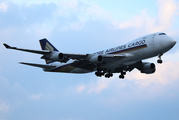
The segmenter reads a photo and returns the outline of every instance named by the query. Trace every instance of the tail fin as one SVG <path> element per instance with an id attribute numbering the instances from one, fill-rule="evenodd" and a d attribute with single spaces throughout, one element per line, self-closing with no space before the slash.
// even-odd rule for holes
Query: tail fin
<path id="1" fill-rule="evenodd" d="M 39 40 L 41 47 L 42 50 L 48 50 L 55 51 L 59 51 L 45 38 L 40 40 Z"/>
<path id="2" fill-rule="evenodd" d="M 45 38 L 40 40 L 39 40 L 41 47 L 42 50 L 46 50 L 55 51 L 59 51 Z M 55 61 L 51 60 L 45 59 L 47 65 L 48 64 L 53 62 Z"/>

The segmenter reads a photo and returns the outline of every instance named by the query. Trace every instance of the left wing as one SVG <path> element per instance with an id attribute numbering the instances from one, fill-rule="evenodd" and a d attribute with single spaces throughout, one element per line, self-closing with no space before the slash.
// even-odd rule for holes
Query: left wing
<path id="1" fill-rule="evenodd" d="M 53 48 L 53 49 L 34 50 L 29 49 L 25 49 L 14 47 L 12 47 L 4 43 L 3 45 L 8 49 L 12 49 L 17 50 L 28 52 L 39 54 L 40 54 L 44 55 L 40 58 L 53 61 L 66 62 L 71 59 L 72 59 L 88 62 L 94 64 L 105 63 L 117 60 L 121 60 L 120 59 L 133 56 L 132 54 L 127 54 L 129 53 L 123 54 L 100 54 L 102 55 L 98 54 L 79 54 L 63 53 L 59 52 L 48 40 L 44 39 L 42 40 L 40 40 L 40 42 L 44 42 L 45 40 L 45 43 L 43 44 L 47 46 L 43 46 L 41 47 L 48 48 Z M 30 65 L 29 63 L 28 65 Z M 53 50 L 54 49 L 54 52 Z"/>
<path id="2" fill-rule="evenodd" d="M 25 49 L 14 47 L 12 47 L 4 43 L 3 45 L 8 49 L 12 49 L 17 50 L 28 52 L 39 54 L 47 54 L 52 52 L 48 50 L 35 50 Z"/>
<path id="3" fill-rule="evenodd" d="M 41 57 L 43 58 L 41 59 L 47 59 L 55 61 L 66 62 L 70 59 L 73 59 L 83 61 L 87 61 L 91 63 L 95 64 L 113 61 L 114 60 L 118 60 L 124 58 L 131 55 L 126 54 L 112 54 L 114 55 L 110 54 L 103 55 L 89 54 L 75 54 L 65 53 L 55 52 L 49 57 L 45 55 Z"/>

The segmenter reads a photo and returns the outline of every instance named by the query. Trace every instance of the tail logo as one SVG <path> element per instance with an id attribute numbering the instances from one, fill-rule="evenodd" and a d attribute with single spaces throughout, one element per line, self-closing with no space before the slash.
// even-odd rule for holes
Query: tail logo
<path id="1" fill-rule="evenodd" d="M 47 42 L 46 41 L 45 49 L 47 50 L 54 51 L 54 48 Z"/>

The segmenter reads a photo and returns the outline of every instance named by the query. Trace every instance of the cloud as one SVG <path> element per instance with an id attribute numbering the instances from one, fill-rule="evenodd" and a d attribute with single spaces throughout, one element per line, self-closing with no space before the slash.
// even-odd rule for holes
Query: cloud
<path id="1" fill-rule="evenodd" d="M 138 29 L 136 30 L 140 31 L 140 32 L 136 32 L 139 34 L 140 33 L 140 35 L 142 30 L 143 31 L 146 33 L 150 33 L 162 31 L 167 31 L 171 33 L 169 30 L 173 25 L 174 18 L 178 15 L 177 13 L 179 6 L 178 2 L 176 2 L 173 0 L 158 0 L 158 5 L 157 3 L 158 8 L 158 12 L 157 16 L 159 16 L 154 18 L 152 16 L 151 18 L 147 11 L 147 9 L 144 9 L 141 13 L 140 15 L 136 15 L 135 17 L 128 21 L 119 23 L 120 22 L 113 22 L 114 26 L 115 26 L 120 29 L 133 28 Z"/>
<path id="2" fill-rule="evenodd" d="M 39 57 L 33 54 L 24 53 L 15 51 L 5 50 L 4 46 L 1 46 L 2 60 L 1 59 L 0 72 L 0 106 L 3 110 L 0 113 L 1 113 L 10 120 L 17 119 L 63 119 L 71 118 L 72 119 L 110 119 L 113 115 L 112 119 L 125 118 L 127 114 L 129 116 L 135 116 L 136 114 L 130 114 L 138 109 L 137 116 L 140 116 L 141 112 L 148 113 L 148 108 L 155 111 L 156 105 L 158 103 L 163 106 L 168 105 L 168 106 L 177 104 L 178 98 L 178 75 L 177 71 L 178 65 L 178 57 L 174 62 L 172 59 L 178 56 L 178 52 L 170 56 L 166 57 L 167 58 L 162 65 L 157 65 L 157 70 L 155 74 L 151 75 L 142 74 L 137 70 L 127 73 L 126 77 L 123 81 L 118 78 L 118 74 L 114 74 L 114 77 L 109 79 L 103 78 L 97 78 L 94 73 L 90 74 L 80 75 L 57 73 L 45 73 L 42 71 L 37 69 L 16 64 L 18 60 L 22 58 L 30 62 L 34 60 L 33 57 L 40 62 Z M 42 37 L 46 37 L 53 42 L 55 46 L 59 46 L 59 50 L 73 52 L 82 52 L 86 53 L 88 51 L 105 47 L 109 47 L 127 40 L 126 37 L 131 37 L 133 40 L 133 32 L 138 31 L 141 36 L 141 31 L 151 31 L 156 28 L 157 19 L 150 16 L 147 9 L 142 10 L 141 14 L 135 16 L 132 22 L 128 20 L 125 24 L 115 23 L 118 25 L 118 29 L 108 28 L 108 26 L 112 21 L 110 12 L 104 9 L 100 6 L 94 3 L 89 3 L 78 0 L 63 1 L 64 3 L 58 1 L 50 3 L 45 0 L 45 3 L 41 0 L 42 3 L 36 5 L 35 0 L 33 4 L 31 4 L 7 3 L 8 8 L 4 13 L 0 9 L 1 24 L 0 31 L 1 41 L 6 42 L 13 46 L 17 46 L 25 48 L 40 48 L 37 40 Z M 164 110 L 172 111 L 166 107 L 157 110 L 159 111 Z M 169 99 L 174 99 L 169 102 L 167 100 Z M 151 116 L 155 116 L 155 115 L 150 112 Z M 172 18 L 166 21 L 170 21 L 174 19 Z M 100 116 L 95 116 L 97 112 Z M 165 101 L 162 105 L 161 101 Z"/>
<path id="3" fill-rule="evenodd" d="M 61 0 L 63 1 L 55 2 L 55 3 L 58 7 L 57 11 L 53 14 L 55 19 L 54 18 L 54 23 L 59 26 L 60 26 L 60 30 L 64 31 L 73 30 L 78 30 L 76 31 L 82 30 L 88 21 L 106 21 L 110 20 L 111 16 L 111 13 L 102 8 L 96 4 L 94 2 L 92 5 L 92 3 L 76 0 Z"/>
<path id="4" fill-rule="evenodd" d="M 158 22 L 161 27 L 163 27 L 160 29 L 168 29 L 166 28 L 171 27 L 174 17 L 176 16 L 179 8 L 178 9 L 179 5 L 178 7 L 179 4 L 176 2 L 174 1 L 176 0 L 158 0 L 158 10 L 159 8 L 158 13 Z"/>
<path id="5" fill-rule="evenodd" d="M 175 62 L 165 61 L 162 65 L 157 64 L 156 69 L 157 69 L 155 73 L 150 75 L 144 74 L 139 73 L 141 72 L 135 71 L 131 73 L 131 74 L 126 77 L 126 79 L 132 80 L 136 80 L 136 82 L 135 83 L 140 85 L 140 86 L 148 88 L 147 87 L 152 84 L 157 84 L 166 85 L 170 83 L 174 83 L 179 77 L 179 71 L 177 70 L 179 66 L 179 62 Z M 172 72 L 168 72 L 170 71 L 172 70 Z"/>
<path id="6" fill-rule="evenodd" d="M 79 1 L 77 0 L 61 0 L 63 1 L 59 1 L 59 3 L 56 3 L 62 5 L 64 8 L 69 9 L 76 9 L 79 3 Z"/>
<path id="7" fill-rule="evenodd" d="M 105 21 L 106 19 L 106 21 L 111 19 L 112 17 L 110 12 L 106 10 L 101 8 L 101 7 L 96 4 L 90 4 L 91 6 L 86 9 L 87 14 L 90 16 L 91 16 L 92 20 L 96 20 L 95 19 L 102 21 Z"/>
<path id="8" fill-rule="evenodd" d="M 0 113 L 7 113 L 9 111 L 10 105 L 10 104 L 5 103 L 7 102 L 0 101 Z"/>
<path id="9" fill-rule="evenodd" d="M 19 84 L 20 83 L 14 82 L 15 79 L 11 80 L 13 81 L 6 79 L 8 78 L 2 77 L 5 75 L 1 75 L 1 72 L 0 73 L 0 112 L 4 113 L 3 114 L 8 112 L 10 107 L 13 108 L 21 105 L 23 100 L 26 99 L 26 93 L 27 95 L 26 89 Z M 13 75 L 9 73 L 8 73 L 8 75 Z M 4 71 L 4 70 L 2 71 L 3 73 Z M 7 101 L 9 102 L 6 102 Z"/>
<path id="10" fill-rule="evenodd" d="M 124 80 L 119 80 L 118 75 L 119 74 L 114 74 L 114 77 L 109 79 L 105 79 L 104 77 L 100 78 L 96 81 L 91 82 L 86 84 L 79 85 L 75 88 L 77 92 L 83 93 L 86 94 L 101 94 L 105 93 L 106 90 L 113 94 L 109 95 L 108 98 L 103 99 L 105 104 L 112 105 L 119 104 L 119 101 L 124 102 L 125 100 L 123 99 L 138 99 L 142 100 L 147 99 L 156 99 L 161 97 L 162 96 L 166 96 L 171 98 L 176 98 L 178 93 L 179 92 L 175 91 L 178 87 L 174 85 L 178 83 L 179 76 L 179 72 L 178 70 L 179 66 L 179 62 L 174 62 L 166 61 L 162 64 L 157 64 L 156 67 L 157 71 L 153 74 L 149 74 L 149 75 L 141 73 L 137 70 L 135 70 L 127 74 Z M 112 95 L 118 95 L 121 97 L 115 97 Z M 108 102 L 108 103 L 105 102 L 109 101 Z"/>
<path id="11" fill-rule="evenodd" d="M 0 31 L 0 35 L 5 39 L 0 39 L 3 40 L 9 40 L 6 38 L 15 37 L 16 37 L 16 39 L 30 38 L 27 36 L 33 36 L 39 39 L 40 38 L 45 37 L 50 38 L 53 33 L 57 31 L 62 32 L 71 30 L 78 31 L 82 30 L 86 25 L 88 21 L 104 21 L 109 20 L 110 16 L 110 13 L 96 4 L 93 3 L 93 4 L 77 0 L 63 0 L 61 1 L 53 1 L 51 2 L 47 1 L 43 1 L 39 2 L 42 4 L 37 4 L 36 1 L 28 1 L 23 4 L 22 3 L 17 1 L 5 3 L 1 3 L 0 5 L 2 9 L 7 11 L 4 13 L 0 13 L 0 27 L 1 25 Z M 4 6 L 8 6 L 8 9 L 4 9 L 7 8 L 2 6 Z M 27 3 L 29 4 L 24 4 Z"/>
<path id="12" fill-rule="evenodd" d="M 99 93 L 106 89 L 110 87 L 110 86 L 116 78 L 112 78 L 108 79 L 103 77 L 99 78 L 98 77 L 94 84 L 92 81 L 91 83 L 84 85 L 86 84 L 79 85 L 76 87 L 76 91 L 78 92 L 93 93 Z"/>
<path id="13" fill-rule="evenodd" d="M 17 13 L 21 13 L 21 23 L 27 23 L 27 21 L 31 21 L 32 23 L 28 26 L 25 28 L 29 29 L 33 27 L 31 26 L 37 26 L 36 28 L 39 28 L 41 32 L 45 34 L 47 33 L 47 36 L 50 36 L 52 31 L 57 28 L 60 31 L 78 30 L 76 31 L 82 30 L 87 23 L 87 21 L 95 21 L 106 22 L 105 24 L 107 27 L 110 23 L 111 24 L 117 28 L 119 29 L 134 28 L 136 33 L 141 35 L 142 34 L 143 34 L 162 31 L 167 31 L 171 33 L 174 33 L 169 31 L 173 24 L 172 23 L 177 15 L 178 7 L 178 3 L 173 0 L 163 0 L 165 1 L 159 0 L 157 1 L 158 11 L 157 17 L 150 17 L 150 16 L 147 9 L 142 10 L 141 14 L 136 16 L 131 20 L 123 22 L 115 21 L 113 20 L 111 12 L 104 9 L 98 5 L 94 3 L 87 2 L 76 0 L 71 0 L 53 1 L 51 2 L 47 0 L 48 1 L 40 1 L 41 4 L 37 4 L 37 2 L 35 1 L 26 1 L 29 5 L 24 7 L 23 3 L 20 8 L 25 12 L 17 11 Z M 40 9 L 35 10 L 37 6 L 40 8 L 45 5 L 47 5 L 46 6 L 45 10 L 49 12 L 45 14 L 45 17 L 43 13 L 44 7 L 42 7 L 43 10 Z M 15 2 L 15 4 L 20 4 L 20 2 Z M 50 26 L 49 30 L 46 30 L 49 28 L 44 26 Z M 34 14 L 34 11 L 36 11 L 36 14 Z M 37 19 L 32 19 L 32 18 L 36 18 Z M 53 10 L 51 9 L 54 8 Z"/>
<path id="14" fill-rule="evenodd" d="M 99 78 L 101 79 L 97 80 L 98 81 L 94 84 L 89 85 L 88 88 L 87 93 L 99 93 L 103 90 L 108 88 L 110 84 L 110 82 L 113 80 L 109 80 L 104 78 Z"/>
<path id="15" fill-rule="evenodd" d="M 11 95 L 14 94 L 19 94 L 19 92 L 22 93 L 26 91 L 25 90 L 20 84 L 16 82 L 12 84 L 10 82 L 7 78 L 3 77 L 0 73 L 0 94 L 1 94 L 0 98 L 3 97 L 1 98 L 6 98 L 6 95 L 8 98 L 11 93 Z M 19 91 L 24 91 L 22 92 Z"/>
<path id="16" fill-rule="evenodd" d="M 165 61 L 178 62 L 179 60 L 179 56 L 178 58 L 179 54 L 179 49 L 178 49 L 174 52 L 169 53 L 171 54 L 164 54 L 164 56 L 162 56 Z M 178 45 L 177 44 L 174 48 L 175 49 L 176 49 Z M 178 44 L 178 42 L 176 43 Z"/>
<path id="17" fill-rule="evenodd" d="M 82 85 L 77 86 L 76 90 L 78 91 L 76 92 L 81 92 L 85 90 L 86 89 L 86 85 L 82 84 Z"/>
<path id="18" fill-rule="evenodd" d="M 34 100 L 39 100 L 42 96 L 42 94 L 34 94 L 32 95 L 31 95 L 28 97 Z"/>
<path id="19" fill-rule="evenodd" d="M 0 10 L 4 11 L 3 12 L 7 11 L 8 6 L 7 5 L 5 2 L 1 2 L 3 3 L 0 3 Z"/>
<path id="20" fill-rule="evenodd" d="M 11 108 L 11 105 L 4 100 L 0 100 L 0 120 L 5 120 L 6 116 L 11 112 L 9 112 Z"/>

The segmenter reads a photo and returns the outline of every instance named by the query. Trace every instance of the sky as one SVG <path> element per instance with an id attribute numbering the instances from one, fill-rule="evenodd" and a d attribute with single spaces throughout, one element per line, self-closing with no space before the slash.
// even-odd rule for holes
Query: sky
<path id="1" fill-rule="evenodd" d="M 164 32 L 179 42 L 179 0 L 149 0 L 151 1 L 137 0 L 133 1 L 129 0 L 114 0 L 112 1 L 102 0 L 27 0 L 0 0 L 0 53 L 1 57 L 0 68 L 0 120 L 107 120 L 111 119 L 116 120 L 169 120 L 179 120 L 179 91 L 178 87 L 179 83 L 179 47 L 178 43 L 168 52 L 162 56 L 163 64 L 157 64 L 157 57 L 145 60 L 156 64 L 156 73 L 149 75 L 141 74 L 137 69 L 127 74 L 123 81 L 118 78 L 119 74 L 114 74 L 114 77 L 109 79 L 96 77 L 94 73 L 82 74 L 51 73 L 45 72 L 41 69 L 19 64 L 19 62 L 30 62 L 34 63 L 45 64 L 44 60 L 40 59 L 40 55 L 18 51 L 8 50 L 3 46 L 3 42 L 17 47 L 40 50 L 39 40 L 46 37 L 59 51 L 69 53 L 82 53 L 80 54 L 90 53 L 120 45 L 142 36 L 156 32 Z"/>

